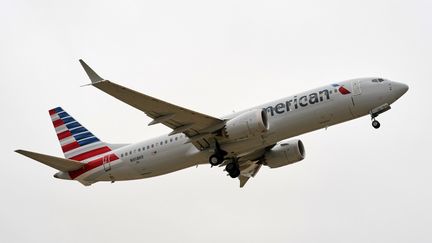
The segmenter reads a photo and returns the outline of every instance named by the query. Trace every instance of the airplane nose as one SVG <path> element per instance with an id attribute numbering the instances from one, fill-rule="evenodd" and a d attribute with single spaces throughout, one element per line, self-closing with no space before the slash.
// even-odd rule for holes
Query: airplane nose
<path id="1" fill-rule="evenodd" d="M 408 85 L 401 83 L 397 82 L 393 82 L 392 86 L 393 90 L 397 96 L 397 97 L 401 97 L 403 95 L 408 91 L 409 87 Z"/>

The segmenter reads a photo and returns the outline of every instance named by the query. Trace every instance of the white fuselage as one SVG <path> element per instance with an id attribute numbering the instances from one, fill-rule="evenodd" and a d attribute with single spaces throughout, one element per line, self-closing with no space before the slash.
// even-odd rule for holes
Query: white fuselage
<path id="1" fill-rule="evenodd" d="M 386 80 L 382 82 L 372 82 L 372 77 L 341 82 L 336 85 L 329 85 L 248 109 L 266 109 L 268 117 L 269 127 L 268 131 L 260 135 L 239 140 L 227 140 L 221 143 L 221 148 L 233 156 L 258 149 L 270 146 L 280 141 L 309 132 L 347 121 L 369 114 L 371 110 L 384 104 L 390 104 L 397 100 L 404 92 L 403 84 Z M 166 135 L 122 147 L 112 151 L 119 159 L 112 161 L 105 161 L 103 165 L 86 172 L 75 178 L 84 184 L 91 184 L 98 181 L 112 181 L 138 179 L 162 175 L 199 164 L 207 164 L 209 156 L 213 153 L 212 149 L 200 151 L 191 143 L 185 142 L 189 139 L 184 134 L 179 134 L 170 136 Z M 247 111 L 247 110 L 224 117 L 224 119 L 229 119 Z M 349 92 L 344 94 L 338 88 L 345 87 Z"/>

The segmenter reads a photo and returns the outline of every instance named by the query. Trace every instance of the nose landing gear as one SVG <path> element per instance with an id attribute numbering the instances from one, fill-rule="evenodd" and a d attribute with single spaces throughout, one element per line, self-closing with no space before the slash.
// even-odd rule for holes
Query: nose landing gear
<path id="1" fill-rule="evenodd" d="M 378 129 L 380 127 L 380 123 L 376 120 L 374 119 L 376 118 L 373 118 L 372 125 L 375 129 Z"/>
<path id="2" fill-rule="evenodd" d="M 371 114 L 372 124 L 373 128 L 378 129 L 380 126 L 380 122 L 376 120 L 376 117 L 379 115 L 375 113 L 369 113 Z"/>
<path id="3" fill-rule="evenodd" d="M 378 115 L 387 111 L 391 109 L 390 105 L 389 105 L 386 103 L 382 105 L 373 109 L 369 112 L 371 116 L 372 122 L 372 126 L 376 129 L 378 129 L 380 127 L 380 123 L 375 119 Z"/>

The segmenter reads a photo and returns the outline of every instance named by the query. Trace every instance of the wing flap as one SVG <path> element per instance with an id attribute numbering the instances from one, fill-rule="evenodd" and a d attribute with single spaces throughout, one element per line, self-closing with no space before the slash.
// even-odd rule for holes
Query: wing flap
<path id="1" fill-rule="evenodd" d="M 245 186 L 249 179 L 255 177 L 256 175 L 259 171 L 262 166 L 262 159 L 265 152 L 265 149 L 259 149 L 255 151 L 254 151 L 244 154 L 240 157 L 238 162 L 239 164 L 240 174 L 238 178 L 240 182 L 240 186 L 241 188 Z"/>
<path id="2" fill-rule="evenodd" d="M 240 182 L 240 187 L 244 187 L 244 186 L 250 178 L 255 177 L 262 165 L 263 164 L 256 162 L 258 161 L 249 161 L 251 162 L 246 165 L 248 166 L 240 166 L 240 174 L 239 178 Z"/>
<path id="3" fill-rule="evenodd" d="M 79 162 L 74 160 L 66 159 L 48 155 L 33 152 L 24 150 L 18 150 L 14 151 L 16 152 L 27 157 L 35 160 L 46 165 L 58 170 L 61 171 L 65 172 L 79 169 L 80 168 L 85 165 L 85 163 Z"/>

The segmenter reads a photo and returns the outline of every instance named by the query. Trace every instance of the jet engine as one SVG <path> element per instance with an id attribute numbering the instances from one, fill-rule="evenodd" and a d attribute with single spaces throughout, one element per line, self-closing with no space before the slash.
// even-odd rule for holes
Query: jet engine
<path id="1" fill-rule="evenodd" d="M 272 168 L 276 168 L 280 167 L 301 161 L 305 158 L 305 150 L 303 144 L 301 140 L 295 139 L 296 140 L 291 140 L 278 144 L 264 155 L 264 164 Z"/>
<path id="2" fill-rule="evenodd" d="M 227 121 L 224 128 L 224 132 L 225 136 L 231 139 L 239 139 L 251 137 L 255 136 L 260 135 L 268 130 L 268 122 L 267 111 L 260 109 L 254 109 L 241 114 Z"/>

